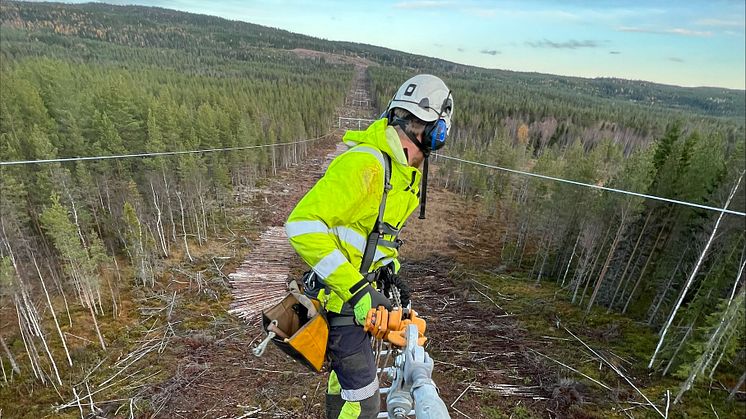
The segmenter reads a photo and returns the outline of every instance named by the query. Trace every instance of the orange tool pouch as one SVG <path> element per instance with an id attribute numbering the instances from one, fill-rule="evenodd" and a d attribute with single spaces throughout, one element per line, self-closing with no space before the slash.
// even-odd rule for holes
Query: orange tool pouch
<path id="1" fill-rule="evenodd" d="M 275 332 L 276 336 L 271 341 L 284 352 L 291 357 L 315 372 L 320 372 L 325 359 L 329 330 L 328 323 L 323 310 L 317 300 L 312 300 L 317 309 L 318 313 L 312 317 L 308 318 L 308 309 L 300 303 L 293 294 L 289 294 L 278 304 L 262 313 L 264 329 L 266 333 Z"/>

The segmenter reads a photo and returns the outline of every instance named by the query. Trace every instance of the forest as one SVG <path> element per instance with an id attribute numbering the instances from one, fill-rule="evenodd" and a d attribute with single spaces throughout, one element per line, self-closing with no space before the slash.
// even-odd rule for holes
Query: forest
<path id="1" fill-rule="evenodd" d="M 253 187 L 257 179 L 302 158 L 310 144 L 304 140 L 323 136 L 330 131 L 336 105 L 342 102 L 352 74 L 351 67 L 298 59 L 293 54 L 254 48 L 238 59 L 205 50 L 194 51 L 146 49 L 93 40 L 70 41 L 66 36 L 42 31 L 39 39 L 29 31 L 12 28 L 2 23 L 2 99 L 0 103 L 0 159 L 4 162 L 73 157 L 226 148 L 234 151 L 134 159 L 67 162 L 42 165 L 3 166 L 0 185 L 2 233 L 0 292 L 3 380 L 62 385 L 66 369 L 80 363 L 67 333 L 86 336 L 89 329 L 96 344 L 104 351 L 115 337 L 100 330 L 100 318 L 117 319 L 128 284 L 119 281 L 121 264 L 128 263 L 133 268 L 135 285 L 148 289 L 162 272 L 162 261 L 176 253 L 191 260 L 190 248 L 204 245 L 214 233 L 227 227 L 229 209 L 237 206 L 238 191 Z M 3 3 L 2 18 L 9 17 L 7 8 L 17 5 Z M 81 309 L 88 313 L 87 319 L 75 316 Z M 300 141 L 290 146 L 259 147 Z"/>
<path id="2" fill-rule="evenodd" d="M 571 102 L 565 98 L 535 93 L 536 100 L 524 100 L 531 92 L 506 90 L 499 78 L 479 80 L 454 76 L 448 85 L 460 94 L 452 142 L 442 158 L 436 157 L 440 183 L 478 202 L 486 216 L 495 216 L 503 227 L 496 264 L 528 273 L 529 280 L 556 282 L 588 316 L 595 304 L 623 314 L 659 331 L 660 341 L 647 366 L 665 375 L 672 374 L 684 380 L 677 401 L 696 379 L 741 367 L 746 359 L 744 343 L 744 267 L 746 263 L 746 237 L 743 214 L 746 204 L 743 181 L 745 158 L 743 122 L 715 117 L 691 118 L 671 109 L 653 110 L 603 100 Z M 740 211 L 740 216 L 536 179 L 520 178 L 447 159 L 449 156 L 597 185 Z M 370 72 L 379 107 L 386 107 L 396 82 L 407 74 L 392 68 L 375 68 Z M 490 92 L 501 91 L 499 98 Z"/>
<path id="3" fill-rule="evenodd" d="M 0 276 L 0 364 L 3 376 L 0 403 L 46 386 L 69 388 L 78 364 L 90 365 L 90 353 L 118 342 L 120 330 L 99 325 L 111 323 L 136 299 L 151 293 L 169 259 L 193 260 L 193 251 L 236 225 L 234 217 L 248 191 L 281 168 L 301 162 L 317 139 L 330 134 L 353 78 L 353 65 L 299 57 L 290 50 L 302 48 L 374 60 L 367 72 L 376 107 L 382 111 L 401 81 L 422 70 L 441 75 L 456 95 L 456 112 L 448 148 L 432 158 L 436 173 L 431 182 L 456 192 L 480 208 L 480 217 L 501 226 L 494 267 L 524 273 L 534 284 L 553 283 L 588 316 L 596 308 L 625 315 L 661 338 L 647 365 L 654 373 L 679 379 L 676 402 L 696 383 L 725 375 L 735 394 L 746 378 L 745 309 L 746 230 L 743 216 L 506 174 L 448 159 L 452 157 L 741 212 L 746 208 L 744 189 L 746 104 L 743 91 L 711 88 L 685 88 L 617 79 L 587 79 L 482 69 L 362 44 L 326 41 L 252 24 L 156 8 L 98 4 L 68 5 L 4 1 L 0 6 Z M 175 156 L 10 165 L 5 163 L 48 159 L 122 155 L 157 152 L 186 152 Z M 226 148 L 232 151 L 189 153 L 194 150 Z"/>

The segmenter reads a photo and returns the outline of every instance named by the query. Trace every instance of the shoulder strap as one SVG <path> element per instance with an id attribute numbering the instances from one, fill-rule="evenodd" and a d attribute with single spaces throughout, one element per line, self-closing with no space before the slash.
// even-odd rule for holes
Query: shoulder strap
<path id="1" fill-rule="evenodd" d="M 386 153 L 382 152 L 384 166 L 384 187 L 381 202 L 380 201 L 378 216 L 375 224 L 367 240 L 360 267 L 360 271 L 363 275 L 367 274 L 373 261 L 379 239 L 384 232 L 383 231 L 384 222 L 383 221 L 388 191 L 392 188 L 390 183 L 391 169 L 391 163 L 390 158 Z"/>

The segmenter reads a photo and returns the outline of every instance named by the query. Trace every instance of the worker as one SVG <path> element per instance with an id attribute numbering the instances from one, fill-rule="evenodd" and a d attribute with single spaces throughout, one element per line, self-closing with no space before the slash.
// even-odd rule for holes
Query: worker
<path id="1" fill-rule="evenodd" d="M 435 75 L 419 74 L 403 83 L 390 102 L 382 118 L 372 123 L 365 131 L 347 131 L 342 139 L 350 148 L 332 161 L 324 175 L 298 203 L 291 213 L 285 226 L 291 245 L 311 269 L 321 287 L 316 296 L 325 309 L 330 326 L 327 351 L 331 362 L 331 371 L 327 388 L 326 413 L 328 418 L 375 418 L 380 410 L 379 382 L 369 334 L 362 327 L 369 309 L 381 306 L 392 309 L 391 301 L 381 292 L 384 276 L 396 275 L 400 266 L 398 259 L 399 232 L 420 201 L 421 168 L 431 152 L 444 146 L 450 128 L 453 111 L 453 99 L 447 85 Z"/>

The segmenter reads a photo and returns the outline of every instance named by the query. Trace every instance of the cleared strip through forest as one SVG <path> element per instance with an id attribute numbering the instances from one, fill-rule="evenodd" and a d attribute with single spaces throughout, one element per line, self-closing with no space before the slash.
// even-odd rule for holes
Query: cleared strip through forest
<path id="1" fill-rule="evenodd" d="M 244 261 L 237 270 L 229 275 L 233 297 L 230 312 L 252 324 L 259 321 L 261 312 L 277 303 L 283 297 L 290 271 L 290 261 L 295 254 L 289 244 L 284 228 L 280 226 L 270 226 L 261 233 L 257 246 L 246 257 Z M 358 65 L 356 70 L 351 89 L 347 95 L 346 106 L 338 112 L 345 115 L 366 116 L 373 113 L 373 109 L 367 105 L 370 103 L 365 74 L 366 67 Z M 327 154 L 316 176 L 320 177 L 334 158 L 346 151 L 348 147 L 340 141 L 333 150 Z"/>

